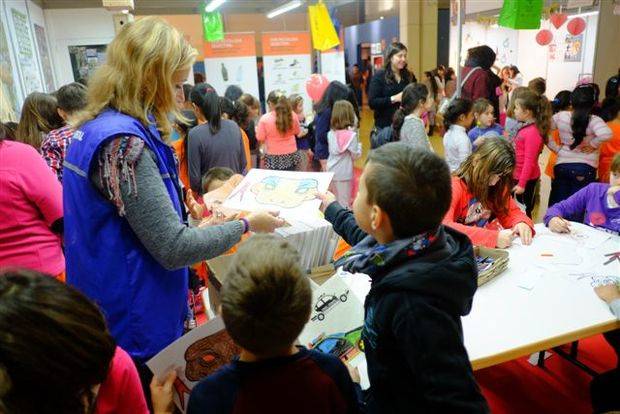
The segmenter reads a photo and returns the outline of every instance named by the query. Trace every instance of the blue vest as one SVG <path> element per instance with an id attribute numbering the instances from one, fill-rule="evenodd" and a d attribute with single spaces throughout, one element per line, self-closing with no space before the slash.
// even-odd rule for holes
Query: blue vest
<path id="1" fill-rule="evenodd" d="M 182 335 L 183 325 L 187 310 L 188 269 L 167 270 L 158 263 L 140 242 L 124 217 L 120 217 L 115 206 L 101 195 L 89 180 L 90 171 L 96 165 L 98 149 L 112 138 L 120 136 L 135 136 L 143 140 L 146 146 L 156 154 L 159 171 L 175 210 L 182 222 L 182 207 L 179 197 L 177 171 L 172 149 L 161 140 L 159 132 L 154 126 L 145 127 L 136 119 L 116 111 L 107 110 L 94 119 L 84 124 L 75 133 L 66 155 L 64 166 L 63 193 L 67 283 L 78 288 L 101 307 L 111 332 L 119 345 L 138 361 L 146 361 Z"/>

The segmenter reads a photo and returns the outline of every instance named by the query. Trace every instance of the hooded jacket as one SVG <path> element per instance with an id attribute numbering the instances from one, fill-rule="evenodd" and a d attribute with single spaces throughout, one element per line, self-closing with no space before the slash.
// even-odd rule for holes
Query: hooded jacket
<path id="1" fill-rule="evenodd" d="M 368 413 L 487 413 L 489 410 L 476 382 L 463 341 L 461 317 L 469 313 L 477 286 L 477 269 L 471 244 L 466 235 L 440 225 L 436 240 L 422 253 L 411 258 L 400 256 L 382 265 L 376 273 L 369 275 L 372 280 L 370 291 L 366 298 L 363 337 L 371 387 L 367 399 Z M 356 224 L 352 212 L 333 202 L 325 212 L 325 218 L 332 223 L 336 232 L 352 245 L 369 241 L 368 237 Z"/>

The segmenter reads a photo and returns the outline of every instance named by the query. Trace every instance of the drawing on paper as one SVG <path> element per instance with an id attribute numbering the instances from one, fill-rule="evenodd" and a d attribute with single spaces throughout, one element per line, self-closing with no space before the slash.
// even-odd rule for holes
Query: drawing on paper
<path id="1" fill-rule="evenodd" d="M 364 344 L 361 335 L 363 327 L 361 326 L 347 332 L 334 334 L 326 336 L 322 335 L 319 336 L 309 344 L 308 348 L 317 350 L 323 353 L 330 354 L 342 359 L 351 360 L 360 353 L 364 353 Z"/>
<path id="2" fill-rule="evenodd" d="M 338 296 L 334 294 L 329 294 L 325 293 L 320 295 L 316 301 L 313 307 L 315 314 L 310 320 L 314 321 L 318 320 L 321 321 L 325 319 L 325 314 L 338 304 L 342 302 L 346 302 L 349 294 L 349 290 L 347 290 Z"/>
<path id="3" fill-rule="evenodd" d="M 186 378 L 191 381 L 198 381 L 214 372 L 223 365 L 231 361 L 234 356 L 239 353 L 239 349 L 234 343 L 226 331 L 222 330 L 210 336 L 198 340 L 189 346 L 186 351 L 184 357 L 186 361 L 185 374 Z"/>
<path id="4" fill-rule="evenodd" d="M 256 201 L 261 204 L 273 205 L 285 208 L 293 208 L 301 206 L 304 202 L 316 199 L 318 192 L 318 181 L 314 179 L 290 179 L 274 176 L 269 176 L 264 178 L 258 183 L 254 184 L 251 188 L 252 193 L 256 194 Z"/>

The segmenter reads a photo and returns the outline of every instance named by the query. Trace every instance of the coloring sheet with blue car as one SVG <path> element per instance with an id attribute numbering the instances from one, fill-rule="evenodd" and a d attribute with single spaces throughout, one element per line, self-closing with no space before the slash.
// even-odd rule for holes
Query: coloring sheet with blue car
<path id="1" fill-rule="evenodd" d="M 299 219 L 303 220 L 312 217 L 320 217 L 319 209 L 321 201 L 317 198 L 317 194 L 326 192 L 333 177 L 333 173 L 321 172 L 307 172 L 282 171 L 259 169 L 252 169 L 234 189 L 223 203 L 223 207 L 244 211 L 278 211 L 283 218 Z"/>

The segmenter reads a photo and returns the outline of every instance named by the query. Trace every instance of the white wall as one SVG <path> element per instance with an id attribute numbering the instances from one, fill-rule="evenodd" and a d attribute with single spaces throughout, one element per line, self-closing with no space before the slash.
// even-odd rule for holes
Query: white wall
<path id="1" fill-rule="evenodd" d="M 114 36 L 113 14 L 102 8 L 91 9 L 50 9 L 44 10 L 44 14 L 48 32 L 57 87 L 74 81 L 68 47 L 78 45 L 91 45 L 108 44 Z"/>

